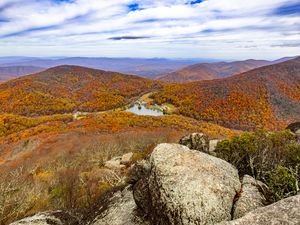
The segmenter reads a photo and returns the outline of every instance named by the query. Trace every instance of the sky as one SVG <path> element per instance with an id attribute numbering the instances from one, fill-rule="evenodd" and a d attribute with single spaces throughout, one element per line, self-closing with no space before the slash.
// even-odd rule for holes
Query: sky
<path id="1" fill-rule="evenodd" d="M 169 58 L 203 58 L 226 59 L 274 59 L 286 56 L 300 55 L 300 0 L 0 0 L 0 56 L 76 56 L 133 57 L 150 58 L 154 57 Z"/>

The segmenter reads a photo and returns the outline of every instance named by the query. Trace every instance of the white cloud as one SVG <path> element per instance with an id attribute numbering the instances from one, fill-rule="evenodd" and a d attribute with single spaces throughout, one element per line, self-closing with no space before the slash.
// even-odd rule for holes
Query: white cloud
<path id="1" fill-rule="evenodd" d="M 207 0 L 199 4 L 190 5 L 187 0 L 83 0 L 58 2 L 58 0 L 0 0 L 0 55 L 84 55 L 152 57 L 156 56 L 177 57 L 195 57 L 236 58 L 245 56 L 255 58 L 255 55 L 268 58 L 287 55 L 292 55 L 300 50 L 299 46 L 284 44 L 289 41 L 294 42 L 299 38 L 300 18 L 299 14 L 291 16 L 287 15 L 278 15 L 274 13 L 277 8 L 285 4 L 295 4 L 298 0 L 253 0 L 249 1 L 237 0 Z M 141 39 L 111 40 L 114 37 L 148 37 Z M 138 10 L 131 11 L 127 5 L 138 4 Z M 56 50 L 50 51 L 50 46 Z M 225 53 L 230 55 L 224 57 Z"/>

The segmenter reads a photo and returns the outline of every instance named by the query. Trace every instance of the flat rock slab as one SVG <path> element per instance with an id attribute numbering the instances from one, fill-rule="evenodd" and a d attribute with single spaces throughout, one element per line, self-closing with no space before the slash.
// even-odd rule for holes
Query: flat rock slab
<path id="1" fill-rule="evenodd" d="M 80 218 L 79 218 L 72 214 L 64 211 L 58 210 L 59 211 L 54 211 L 42 212 L 35 215 L 31 217 L 28 217 L 10 224 L 11 225 L 75 225 L 79 224 Z"/>
<path id="2" fill-rule="evenodd" d="M 296 196 L 290 197 L 265 207 L 262 207 L 248 213 L 241 218 L 231 221 L 223 222 L 216 225 L 300 225 L 300 195 Z"/>

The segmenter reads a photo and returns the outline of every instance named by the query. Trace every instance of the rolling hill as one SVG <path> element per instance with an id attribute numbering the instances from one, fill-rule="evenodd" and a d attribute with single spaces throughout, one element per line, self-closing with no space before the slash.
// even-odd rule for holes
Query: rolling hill
<path id="1" fill-rule="evenodd" d="M 43 71 L 44 69 L 45 68 L 30 66 L 9 66 L 7 67 L 0 67 L 0 81 L 4 81 L 16 78 L 22 76 L 31 74 Z"/>
<path id="2" fill-rule="evenodd" d="M 58 66 L 36 74 L 26 76 L 0 84 L 0 113 L 9 113 L 27 115 L 40 115 L 71 112 L 76 110 L 83 111 L 101 111 L 113 109 L 129 104 L 134 98 L 138 97 L 142 93 L 151 91 L 160 87 L 159 82 L 147 80 L 136 76 L 98 70 L 75 66 Z"/>
<path id="3" fill-rule="evenodd" d="M 245 72 L 264 66 L 286 61 L 292 58 L 283 58 L 275 61 L 257 60 L 250 60 L 230 62 L 205 63 L 196 64 L 188 66 L 178 70 L 159 77 L 157 79 L 168 82 L 182 83 L 187 82 L 202 80 L 209 80 L 227 77 Z"/>
<path id="4" fill-rule="evenodd" d="M 200 81 L 181 84 L 170 84 L 164 87 L 163 91 L 154 95 L 155 100 L 158 104 L 167 103 L 173 104 L 178 108 L 180 113 L 185 115 L 218 123 L 232 128 L 247 129 L 263 128 L 276 129 L 283 127 L 289 122 L 295 121 L 300 119 L 300 56 L 298 58 L 281 63 L 258 68 L 244 73 L 227 78 L 207 81 Z"/>

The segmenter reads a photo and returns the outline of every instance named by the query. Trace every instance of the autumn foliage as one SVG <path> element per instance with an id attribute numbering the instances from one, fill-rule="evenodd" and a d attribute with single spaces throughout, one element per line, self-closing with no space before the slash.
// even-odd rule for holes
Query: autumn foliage
<path id="1" fill-rule="evenodd" d="M 104 163 L 114 157 L 129 152 L 134 152 L 133 161 L 139 160 L 151 152 L 158 143 L 176 142 L 182 136 L 192 132 L 205 132 L 212 138 L 225 138 L 235 136 L 235 132 L 220 126 L 177 115 L 156 117 L 152 116 L 140 116 L 127 112 L 109 112 L 100 114 L 89 115 L 73 122 L 67 115 L 57 115 L 33 118 L 15 115 L 3 115 L 3 120 L 7 129 L 0 138 L 0 191 L 5 191 L 5 195 L 0 196 L 0 212 L 0 223 L 8 224 L 17 219 L 40 211 L 58 209 L 78 209 L 88 207 L 106 190 L 123 183 L 122 177 L 126 171 L 117 172 L 104 168 Z"/>
<path id="2" fill-rule="evenodd" d="M 51 122 L 53 124 L 56 122 L 64 124 L 65 123 L 72 121 L 73 117 L 70 115 L 55 115 L 49 116 L 35 117 L 35 118 L 16 115 L 10 114 L 0 114 L 0 137 L 3 137 L 8 135 L 14 133 L 34 127 L 35 127 L 42 124 L 50 126 Z"/>
<path id="3" fill-rule="evenodd" d="M 143 93 L 158 89 L 161 86 L 159 82 L 148 80 L 134 76 L 74 66 L 58 66 L 37 74 L 32 75 L 13 80 L 0 85 L 0 112 L 5 113 L 10 113 L 24 115 L 45 115 L 77 111 L 84 111 L 88 112 L 109 110 L 123 106 L 130 103 L 136 98 Z"/>
<path id="4" fill-rule="evenodd" d="M 174 104 L 179 109 L 179 113 L 188 116 L 193 117 L 197 119 L 209 121 L 235 128 L 248 130 L 260 128 L 275 129 L 282 128 L 289 122 L 300 119 L 300 106 L 299 102 L 300 90 L 300 58 L 279 64 L 263 67 L 247 72 L 243 74 L 224 79 L 208 81 L 185 83 L 187 84 L 170 84 L 165 86 L 162 92 L 159 92 L 153 95 L 157 104 L 168 103 Z"/>

